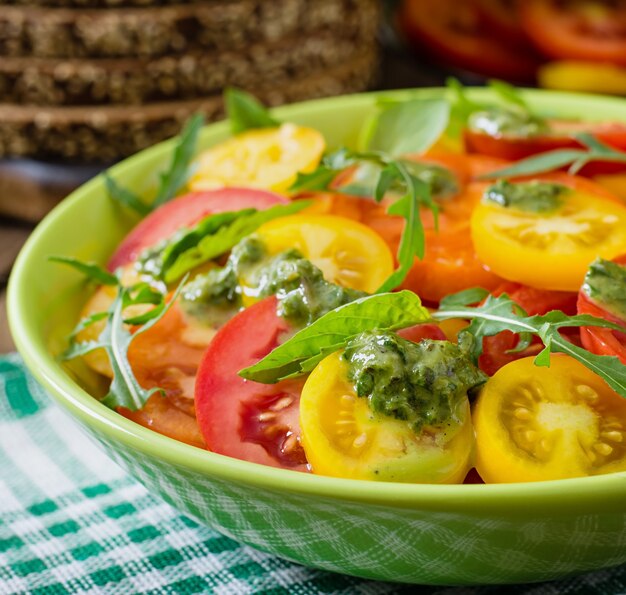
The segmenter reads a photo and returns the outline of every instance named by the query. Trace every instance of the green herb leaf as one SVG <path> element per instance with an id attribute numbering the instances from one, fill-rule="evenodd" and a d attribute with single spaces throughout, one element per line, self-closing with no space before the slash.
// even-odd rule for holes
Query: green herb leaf
<path id="1" fill-rule="evenodd" d="M 224 99 L 227 113 L 230 123 L 232 134 L 237 134 L 250 129 L 275 127 L 280 126 L 280 122 L 271 117 L 266 108 L 255 98 L 251 95 L 239 89 L 233 88 L 227 88 L 224 93 Z"/>
<path id="2" fill-rule="evenodd" d="M 269 384 L 277 382 L 285 378 L 299 376 L 309 371 L 325 356 L 342 348 L 353 337 L 364 331 L 376 329 L 381 330 L 394 330 L 407 327 L 427 321 L 430 317 L 428 311 L 422 306 L 419 297 L 407 290 L 396 293 L 379 294 L 362 298 L 331 311 L 297 333 L 289 340 L 275 349 L 258 363 L 240 371 L 239 375 L 247 379 Z"/>
<path id="3" fill-rule="evenodd" d="M 607 328 L 624 332 L 625 328 L 603 319 L 587 315 L 569 316 L 560 311 L 556 310 L 543 315 L 530 316 L 505 293 L 497 297 L 489 295 L 481 305 L 473 307 L 461 304 L 474 299 L 480 294 L 477 290 L 475 294 L 465 291 L 463 296 L 452 296 L 440 304 L 440 310 L 432 314 L 432 318 L 439 321 L 454 318 L 465 318 L 471 321 L 469 326 L 461 332 L 471 334 L 474 338 L 472 352 L 475 362 L 482 351 L 482 339 L 487 336 L 492 336 L 506 330 L 526 336 L 535 335 L 541 339 L 545 347 L 536 360 L 537 365 L 548 365 L 550 352 L 558 352 L 568 354 L 600 376 L 618 393 L 626 399 L 626 367 L 616 357 L 595 355 L 571 343 L 559 334 L 560 329 L 570 327 L 593 326 Z"/>
<path id="4" fill-rule="evenodd" d="M 111 286 L 115 286 L 119 285 L 119 281 L 118 277 L 102 268 L 97 264 L 92 262 L 83 262 L 74 258 L 62 256 L 52 256 L 48 257 L 49 261 L 67 265 L 75 269 L 84 275 L 89 279 L 99 284 Z"/>
<path id="5" fill-rule="evenodd" d="M 141 409 L 151 395 L 162 390 L 157 388 L 146 390 L 138 383 L 128 359 L 128 350 L 132 341 L 138 336 L 156 324 L 165 314 L 177 298 L 182 285 L 177 290 L 169 302 L 165 302 L 163 294 L 158 294 L 160 298 L 159 303 L 142 315 L 130 318 L 124 318 L 124 311 L 128 306 L 143 303 L 151 305 L 155 303 L 157 293 L 144 282 L 131 287 L 118 286 L 117 294 L 109 309 L 105 312 L 95 314 L 80 322 L 72 335 L 72 342 L 62 356 L 66 360 L 81 356 L 97 349 L 105 349 L 113 372 L 113 378 L 108 393 L 102 401 L 106 405 L 111 408 L 125 407 L 133 411 Z M 97 340 L 78 342 L 74 340 L 80 329 L 102 319 L 106 319 L 106 325 Z M 132 333 L 128 328 L 129 324 L 142 325 Z"/>
<path id="6" fill-rule="evenodd" d="M 151 207 L 144 202 L 134 193 L 128 189 L 119 185 L 109 174 L 108 172 L 104 172 L 104 182 L 109 198 L 121 205 L 134 211 L 141 216 L 145 216 L 151 211 Z"/>
<path id="7" fill-rule="evenodd" d="M 233 212 L 224 212 L 211 215 L 203 219 L 191 229 L 177 234 L 174 238 L 157 249 L 149 249 L 139 257 L 141 269 L 147 273 L 169 284 L 179 279 L 194 268 L 217 257 L 231 249 L 241 240 L 255 231 L 263 224 L 274 219 L 297 213 L 310 206 L 311 202 L 302 200 L 284 204 L 279 204 L 261 211 L 251 208 Z"/>
<path id="8" fill-rule="evenodd" d="M 496 93 L 503 101 L 524 111 L 532 114 L 531 108 L 523 97 L 519 89 L 512 85 L 503 81 L 494 79 L 488 82 L 488 87 Z"/>
<path id="9" fill-rule="evenodd" d="M 373 127 L 367 148 L 370 151 L 382 152 L 393 157 L 414 153 L 422 153 L 432 146 L 440 137 L 447 127 L 450 115 L 450 105 L 445 99 L 414 99 L 393 105 L 380 113 Z"/>
<path id="10" fill-rule="evenodd" d="M 289 189 L 289 193 L 295 193 L 311 191 L 322 191 L 327 190 L 330 185 L 338 174 L 337 169 L 332 169 L 324 165 L 320 165 L 317 169 L 310 173 L 306 173 L 298 172 L 296 180 Z"/>
<path id="11" fill-rule="evenodd" d="M 194 114 L 187 122 L 181 133 L 168 168 L 165 172 L 160 175 L 160 185 L 155 199 L 152 204 L 153 209 L 158 207 L 170 201 L 186 183 L 189 173 L 189 166 L 196 152 L 197 144 L 199 133 L 204 124 L 204 116 L 201 114 Z"/>

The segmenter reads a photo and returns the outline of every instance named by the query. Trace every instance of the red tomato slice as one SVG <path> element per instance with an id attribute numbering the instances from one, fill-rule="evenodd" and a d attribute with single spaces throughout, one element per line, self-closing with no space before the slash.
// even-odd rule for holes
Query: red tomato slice
<path id="1" fill-rule="evenodd" d="M 300 441 L 299 414 L 299 402 L 303 381 L 299 380 L 267 385 L 245 380 L 237 375 L 240 370 L 255 363 L 278 345 L 282 336 L 290 331 L 290 327 L 277 313 L 277 301 L 275 297 L 269 297 L 242 311 L 219 330 L 204 355 L 196 379 L 195 398 L 197 419 L 208 448 L 215 452 L 243 460 L 300 471 L 307 471 L 306 459 Z"/>
<path id="2" fill-rule="evenodd" d="M 588 350 L 599 355 L 608 355 L 618 357 L 622 363 L 626 365 L 626 333 L 622 333 L 599 327 L 581 327 L 580 331 L 580 335 L 583 346 Z M 626 322 L 617 318 L 608 312 L 598 304 L 592 301 L 581 289 L 578 295 L 577 309 L 579 314 L 587 314 L 608 320 L 617 324 L 625 324 Z M 626 255 L 624 255 L 613 260 L 620 264 L 626 264 Z"/>
<path id="3" fill-rule="evenodd" d="M 397 334 L 403 338 L 413 342 L 418 343 L 424 339 L 442 340 L 446 340 L 446 336 L 438 325 L 431 323 L 425 323 L 399 330 Z"/>
<path id="4" fill-rule="evenodd" d="M 577 294 L 570 292 L 554 291 L 537 289 L 516 283 L 506 282 L 491 293 L 496 296 L 506 293 L 511 299 L 522 307 L 530 315 L 542 315 L 553 310 L 560 310 L 569 315 L 575 315 Z M 517 353 L 506 353 L 515 348 L 519 339 L 518 335 L 509 331 L 504 331 L 493 336 L 483 338 L 483 352 L 479 359 L 479 367 L 486 373 L 491 376 L 505 365 L 513 361 L 536 354 L 543 348 L 539 341 L 534 342 L 524 351 Z"/>
<path id="5" fill-rule="evenodd" d="M 519 22 L 519 17 L 518 13 L 520 0 L 476 0 L 476 6 L 481 20 L 484 24 L 484 29 L 489 31 L 500 40 L 508 44 L 518 46 L 519 50 L 524 50 L 530 52 L 535 52 Z"/>
<path id="6" fill-rule="evenodd" d="M 285 197 L 266 191 L 242 188 L 228 188 L 212 191 L 190 193 L 165 204 L 145 217 L 123 240 L 108 263 L 108 268 L 112 271 L 135 260 L 141 251 L 171 236 L 179 229 L 191 226 L 209 214 L 249 208 L 265 209 L 275 204 L 288 202 Z"/>
<path id="7" fill-rule="evenodd" d="M 532 42 L 543 52 L 552 58 L 563 59 L 575 59 L 604 62 L 610 62 L 626 66 L 626 8 L 623 4 L 603 2 L 578 2 L 558 0 L 524 0 L 520 5 L 521 24 Z"/>
<path id="8" fill-rule="evenodd" d="M 473 2 L 460 2 L 453 0 L 405 0 L 400 11 L 400 26 L 415 45 L 426 49 L 441 61 L 453 66 L 474 71 L 485 75 L 527 82 L 534 80 L 537 64 L 536 59 L 527 52 L 520 52 L 517 48 L 493 38 L 481 22 L 478 12 Z"/>
<path id="9" fill-rule="evenodd" d="M 563 120 L 549 120 L 549 126 L 553 132 L 549 134 L 527 137 L 517 137 L 509 135 L 490 135 L 467 128 L 464 132 L 464 142 L 467 151 L 512 161 L 519 160 L 537 154 L 558 149 L 569 148 L 580 148 L 584 146 L 572 136 L 577 133 L 588 132 L 597 137 L 600 141 L 617 149 L 626 151 L 626 124 L 618 122 L 604 122 L 600 123 L 578 122 Z M 625 164 L 606 162 L 595 162 L 587 165 L 581 170 L 581 174 L 588 176 L 606 173 L 617 173 L 626 169 Z"/>

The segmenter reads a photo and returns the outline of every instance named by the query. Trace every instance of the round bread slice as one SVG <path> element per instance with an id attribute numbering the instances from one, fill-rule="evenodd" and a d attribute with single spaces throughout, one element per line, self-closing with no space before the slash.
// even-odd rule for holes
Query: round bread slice
<path id="1" fill-rule="evenodd" d="M 3 6 L 0 10 L 0 56 L 28 56 L 44 58 L 63 58 L 152 57 L 175 53 L 191 52 L 203 49 L 241 49 L 252 43 L 272 41 L 295 35 L 303 36 L 321 29 L 340 36 L 351 27 L 377 22 L 379 13 L 377 0 L 245 0 L 210 0 L 203 2 L 157 7 L 137 7 L 93 9 L 46 8 L 29 6 Z"/>
<path id="2" fill-rule="evenodd" d="M 265 81 L 284 81 L 296 74 L 301 78 L 315 71 L 348 61 L 365 46 L 372 46 L 374 34 L 372 30 L 366 42 L 360 31 L 352 30 L 339 37 L 323 31 L 314 34 L 271 42 L 252 44 L 238 52 L 227 50 L 188 53 L 174 56 L 132 59 L 66 60 L 34 58 L 5 58 L 0 61 L 0 102 L 47 105 L 136 104 L 177 99 L 192 99 L 220 92 L 225 85 L 252 88 Z"/>
<path id="3" fill-rule="evenodd" d="M 212 95 L 192 100 L 154 103 L 138 106 L 92 106 L 58 107 L 22 106 L 11 104 L 0 104 L 0 157 L 15 156 L 34 156 L 47 159 L 70 159 L 76 162 L 109 162 L 129 155 L 178 133 L 186 119 L 194 112 L 203 112 L 210 122 L 223 116 L 222 95 Z M 361 91 L 373 83 L 378 70 L 377 49 L 371 46 L 362 48 L 358 55 L 333 67 L 325 68 L 305 76 L 282 82 L 266 81 L 264 85 L 250 89 L 260 100 L 269 105 L 276 105 L 301 100 Z"/>

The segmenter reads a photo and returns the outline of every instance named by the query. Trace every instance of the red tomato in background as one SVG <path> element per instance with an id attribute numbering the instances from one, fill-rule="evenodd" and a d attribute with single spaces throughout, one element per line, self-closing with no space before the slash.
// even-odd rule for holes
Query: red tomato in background
<path id="1" fill-rule="evenodd" d="M 108 269 L 112 271 L 135 260 L 142 250 L 170 237 L 179 229 L 191 226 L 210 214 L 228 211 L 235 211 L 247 208 L 265 209 L 276 204 L 289 202 L 285 197 L 266 191 L 242 188 L 227 188 L 213 191 L 194 192 L 168 202 L 145 217 L 123 240 L 108 263 Z"/>
<path id="2" fill-rule="evenodd" d="M 415 45 L 424 48 L 442 62 L 455 67 L 471 70 L 484 75 L 524 82 L 533 82 L 538 63 L 536 57 L 529 52 L 520 52 L 518 48 L 494 38 L 482 20 L 474 2 L 450 0 L 405 0 L 400 10 L 399 16 L 401 28 Z"/>
<path id="3" fill-rule="evenodd" d="M 523 0 L 475 0 L 475 5 L 477 9 L 480 19 L 484 24 L 484 29 L 487 30 L 495 37 L 508 45 L 514 45 L 518 47 L 520 51 L 525 51 L 534 53 L 534 49 L 530 44 L 529 40 L 519 21 L 518 14 L 519 6 Z"/>
<path id="4" fill-rule="evenodd" d="M 554 291 L 537 289 L 516 283 L 506 282 L 491 293 L 495 296 L 505 293 L 530 315 L 542 315 L 554 310 L 560 310 L 569 315 L 574 315 L 576 311 L 576 293 L 570 292 Z M 505 365 L 515 360 L 537 354 L 543 347 L 537 339 L 527 349 L 519 353 L 506 353 L 515 348 L 519 339 L 518 335 L 510 331 L 504 331 L 496 335 L 483 338 L 483 352 L 479 359 L 479 367 L 486 373 L 491 376 Z"/>
<path id="5" fill-rule="evenodd" d="M 528 137 L 509 135 L 491 135 L 468 128 L 464 130 L 464 143 L 467 151 L 511 161 L 519 160 L 537 154 L 549 151 L 566 148 L 581 148 L 585 146 L 572 136 L 577 133 L 586 132 L 593 134 L 598 140 L 619 150 L 626 151 L 626 124 L 618 122 L 595 123 L 587 122 L 578 122 L 563 120 L 548 120 L 552 133 Z M 626 170 L 626 165 L 620 163 L 602 162 L 589 163 L 579 173 L 589 176 L 605 173 L 614 173 Z"/>
<path id="6" fill-rule="evenodd" d="M 538 48 L 549 57 L 559 59 L 575 59 L 613 63 L 626 66 L 626 8 L 625 4 L 602 2 L 581 2 L 557 0 L 524 0 L 519 3 L 521 24 L 527 35 Z"/>
<path id="7" fill-rule="evenodd" d="M 195 399 L 197 419 L 208 448 L 214 452 L 251 462 L 300 471 L 307 471 L 306 457 L 300 442 L 299 401 L 304 380 L 285 381 L 270 386 L 246 380 L 237 375 L 240 370 L 257 362 L 280 344 L 281 338 L 292 330 L 286 321 L 277 314 L 277 301 L 275 297 L 269 297 L 242 311 L 219 330 L 204 355 L 196 378 Z"/>
<path id="8" fill-rule="evenodd" d="M 601 318 L 625 326 L 625 332 L 623 333 L 609 329 L 598 327 L 581 327 L 580 331 L 580 335 L 583 346 L 588 350 L 596 354 L 614 356 L 618 357 L 622 363 L 626 365 L 626 321 L 621 320 L 605 310 L 601 305 L 591 300 L 582 289 L 578 295 L 577 309 L 579 314 L 587 314 Z M 626 265 L 626 254 L 613 260 L 619 264 Z"/>

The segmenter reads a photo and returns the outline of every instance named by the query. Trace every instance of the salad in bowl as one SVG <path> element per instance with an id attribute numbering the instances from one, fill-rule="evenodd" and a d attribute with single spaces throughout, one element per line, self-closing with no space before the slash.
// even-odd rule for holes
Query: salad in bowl
<path id="1" fill-rule="evenodd" d="M 117 220 L 115 233 L 95 247 L 83 231 L 81 240 L 53 238 L 54 220 L 86 198 L 68 199 L 37 232 L 18 262 L 10 290 L 11 319 L 17 343 L 28 361 L 45 343 L 63 363 L 46 356 L 30 367 L 116 458 L 167 500 L 238 539 L 309 565 L 375 578 L 438 583 L 533 581 L 625 562 L 613 540 L 623 538 L 626 514 L 623 504 L 626 464 L 626 206 L 621 195 L 626 168 L 625 124 L 618 117 L 591 123 L 559 110 L 559 97 L 520 91 L 498 82 L 487 91 L 469 92 L 453 81 L 446 91 L 397 92 L 322 102 L 316 117 L 288 110 L 269 112 L 251 96 L 233 89 L 224 96 L 230 122 L 209 138 L 200 131 L 202 118 L 192 117 L 180 138 L 153 158 L 121 164 L 84 191 L 99 196 L 94 220 L 84 223 L 93 233 L 103 221 Z M 24 263 L 35 253 L 64 280 L 62 297 L 46 302 L 46 326 L 33 350 L 21 321 L 33 300 L 17 298 L 32 277 Z M 510 538 L 530 523 L 542 525 L 545 539 L 526 536 L 518 548 L 526 562 L 505 564 Z M 608 545 L 574 555 L 568 535 L 580 530 L 580 518 L 595 519 L 586 534 Z M 397 558 L 382 565 L 375 550 L 390 539 L 397 544 Z M 458 541 L 472 527 L 477 527 L 477 546 L 461 556 Z M 69 297 L 76 270 L 90 281 Z M 533 500 L 544 504 L 540 517 L 521 513 Z M 526 153 L 516 161 L 508 158 L 511 145 L 520 142 Z M 598 516 L 608 515 L 605 530 L 597 532 Z M 488 152 L 475 139 L 489 136 Z M 151 191 L 145 180 L 160 174 Z"/>

